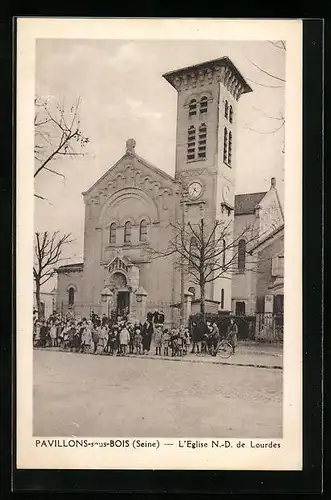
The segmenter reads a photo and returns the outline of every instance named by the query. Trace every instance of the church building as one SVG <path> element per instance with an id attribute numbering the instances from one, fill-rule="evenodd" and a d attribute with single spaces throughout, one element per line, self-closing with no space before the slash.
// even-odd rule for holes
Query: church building
<path id="1" fill-rule="evenodd" d="M 82 263 L 65 265 L 58 268 L 57 309 L 64 311 L 71 309 L 81 316 L 89 316 L 91 311 L 108 314 L 113 310 L 128 312 L 130 319 L 144 320 L 147 311 L 162 310 L 169 324 L 178 322 L 183 277 L 185 293 L 185 314 L 199 310 L 199 288 L 190 282 L 189 276 L 181 273 L 171 256 L 153 257 L 153 252 L 165 249 L 173 235 L 173 225 L 180 222 L 196 224 L 203 218 L 207 227 L 219 220 L 232 224 L 234 239 L 239 235 L 244 224 L 252 224 L 256 233 L 255 243 L 238 240 L 238 269 L 206 284 L 206 309 L 212 311 L 222 310 L 254 315 L 260 296 L 282 294 L 281 276 L 274 276 L 264 263 L 259 271 L 246 268 L 246 255 L 256 257 L 258 267 L 260 254 L 271 266 L 275 255 L 279 262 L 283 254 L 283 235 L 284 221 L 274 179 L 268 192 L 235 195 L 236 179 L 237 112 L 242 98 L 249 99 L 250 87 L 228 57 L 222 57 L 167 73 L 162 76 L 176 90 L 177 106 L 176 158 L 174 178 L 138 155 L 135 139 L 127 139 L 124 155 L 99 179 L 83 195 L 85 207 L 84 259 Z"/>

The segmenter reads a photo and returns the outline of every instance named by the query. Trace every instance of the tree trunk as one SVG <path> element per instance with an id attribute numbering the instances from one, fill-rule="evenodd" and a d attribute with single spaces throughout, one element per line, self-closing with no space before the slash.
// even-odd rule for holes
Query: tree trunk
<path id="1" fill-rule="evenodd" d="M 41 319 L 41 315 L 40 298 L 40 288 L 39 279 L 35 279 L 36 285 L 36 299 L 38 315 L 38 319 L 40 320 Z"/>
<path id="2" fill-rule="evenodd" d="M 203 320 L 205 317 L 205 284 L 204 282 L 200 282 L 200 311 L 203 317 Z"/>

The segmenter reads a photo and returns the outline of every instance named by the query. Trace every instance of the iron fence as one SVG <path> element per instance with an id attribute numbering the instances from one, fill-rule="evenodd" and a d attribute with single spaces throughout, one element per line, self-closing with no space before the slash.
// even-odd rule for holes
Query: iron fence
<path id="1" fill-rule="evenodd" d="M 260 341 L 271 343 L 283 343 L 283 330 L 284 326 L 283 321 L 283 314 L 281 313 L 276 314 L 272 313 L 256 313 L 255 340 Z"/>
<path id="2" fill-rule="evenodd" d="M 82 303 L 78 302 L 72 305 L 69 305 L 62 302 L 57 308 L 57 312 L 61 313 L 61 314 L 65 315 L 69 314 L 75 317 L 79 316 L 80 317 L 90 317 L 93 312 L 101 317 L 103 310 L 102 304 Z"/>

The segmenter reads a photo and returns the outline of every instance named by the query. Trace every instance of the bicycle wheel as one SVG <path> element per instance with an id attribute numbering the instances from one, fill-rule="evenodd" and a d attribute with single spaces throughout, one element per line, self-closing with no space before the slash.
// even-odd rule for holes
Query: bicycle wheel
<path id="1" fill-rule="evenodd" d="M 226 359 L 230 357 L 233 351 L 231 344 L 227 341 L 223 340 L 224 341 L 221 341 L 218 347 L 217 353 L 221 358 Z"/>

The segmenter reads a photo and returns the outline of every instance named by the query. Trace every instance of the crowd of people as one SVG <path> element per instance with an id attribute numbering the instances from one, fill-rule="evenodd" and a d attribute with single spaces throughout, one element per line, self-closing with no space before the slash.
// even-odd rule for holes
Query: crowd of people
<path id="1" fill-rule="evenodd" d="M 66 351 L 123 356 L 130 355 L 149 355 L 152 345 L 155 350 L 154 355 L 159 356 L 185 356 L 188 352 L 200 354 L 205 352 L 216 356 L 220 335 L 216 322 L 193 322 L 190 328 L 182 326 L 173 329 L 165 328 L 165 318 L 162 312 L 149 312 L 144 323 L 137 322 L 130 322 L 125 315 L 109 318 L 105 315 L 100 316 L 92 311 L 89 318 L 74 318 L 70 314 L 64 315 L 54 313 L 46 320 L 34 319 L 33 338 L 33 347 L 56 347 Z M 231 344 L 234 352 L 237 342 L 237 326 L 231 319 L 227 337 Z"/>

